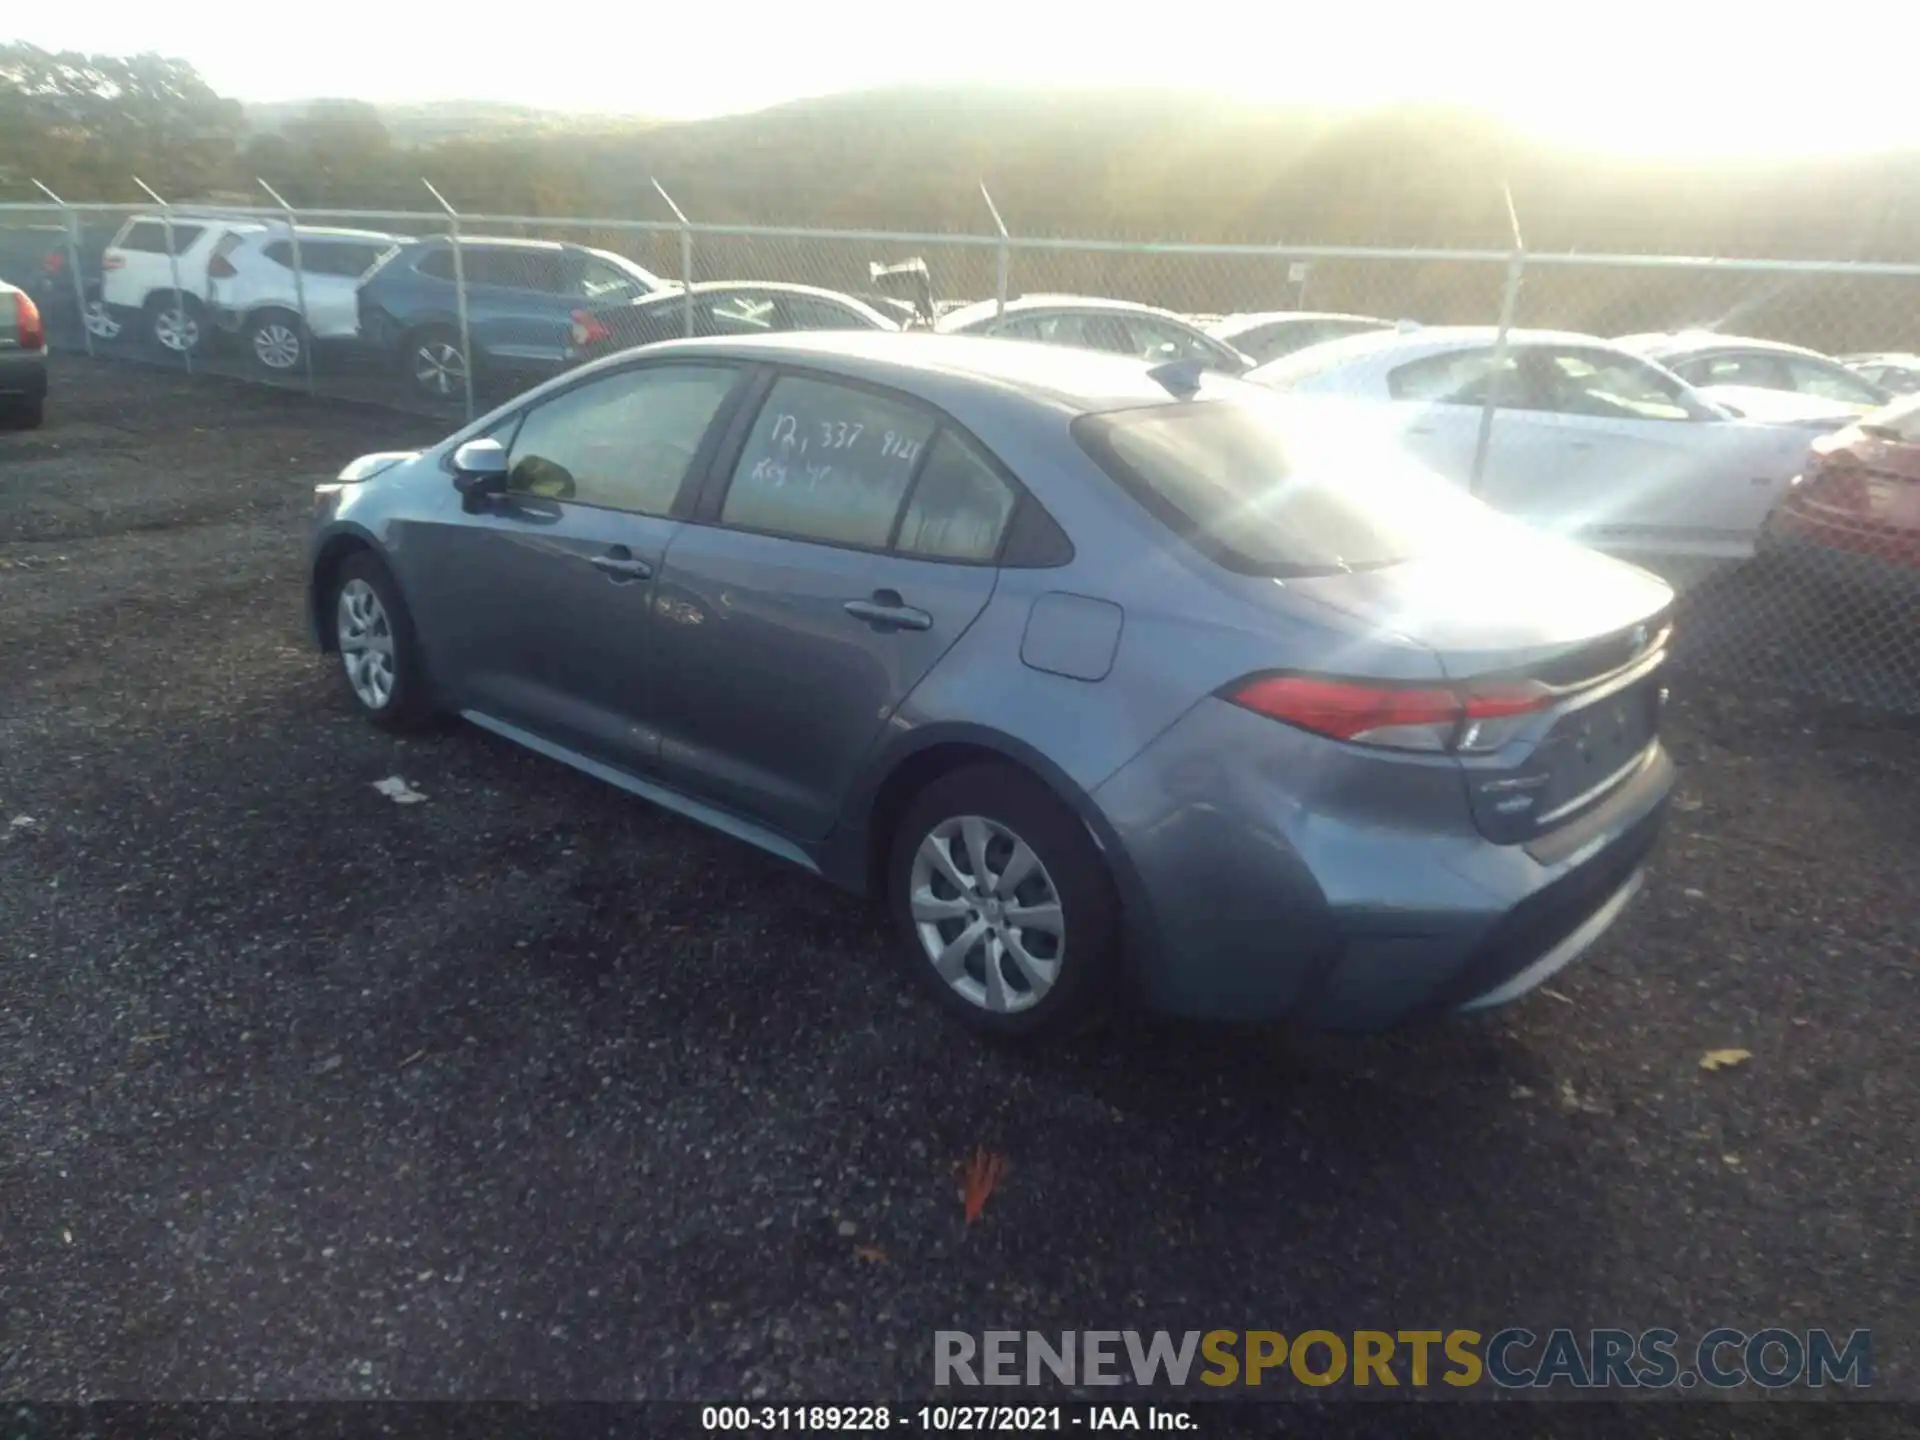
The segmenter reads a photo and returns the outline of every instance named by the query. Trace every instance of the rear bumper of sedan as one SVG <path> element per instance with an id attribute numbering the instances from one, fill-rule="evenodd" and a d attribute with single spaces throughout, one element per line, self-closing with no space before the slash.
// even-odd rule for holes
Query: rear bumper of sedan
<path id="1" fill-rule="evenodd" d="M 1199 1018 L 1242 1021 L 1294 1020 L 1329 1029 L 1362 1030 L 1508 1003 L 1582 956 L 1627 908 L 1660 832 L 1673 779 L 1672 763 L 1656 742 L 1596 807 L 1530 845 L 1495 845 L 1473 825 L 1460 771 L 1445 757 L 1407 757 L 1383 785 L 1379 760 L 1214 700 L 1195 709 L 1095 793 L 1125 853 L 1123 885 L 1134 983 L 1148 1008 Z"/>

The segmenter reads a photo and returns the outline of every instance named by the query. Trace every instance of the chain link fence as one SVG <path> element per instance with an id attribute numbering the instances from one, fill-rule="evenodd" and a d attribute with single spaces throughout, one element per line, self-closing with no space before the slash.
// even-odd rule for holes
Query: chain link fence
<path id="1" fill-rule="evenodd" d="M 408 212 L 290 210 L 287 206 L 0 206 L 0 274 L 35 295 L 53 347 L 138 363 L 225 376 L 419 412 L 454 423 L 575 362 L 597 341 L 617 344 L 692 332 L 747 315 L 789 329 L 848 324 L 796 294 L 742 298 L 679 287 L 736 281 L 812 287 L 852 299 L 866 316 L 909 325 L 967 302 L 1045 293 L 1102 296 L 1154 305 L 1201 321 L 1264 310 L 1348 313 L 1427 325 L 1496 323 L 1514 277 L 1513 325 L 1607 336 L 1698 328 L 1785 341 L 1834 355 L 1920 348 L 1920 266 L 1521 254 L 1492 251 L 1297 250 L 1255 245 L 1153 244 L 994 233 L 888 233 L 686 223 L 663 193 L 672 220 L 464 215 L 443 204 Z M 1798 691 L 1920 714 L 1920 422 L 1895 420 L 1889 431 L 1841 434 L 1812 454 L 1817 427 L 1787 426 L 1803 475 L 1773 507 L 1751 555 L 1657 565 L 1681 591 L 1678 655 L 1685 668 L 1721 683 Z M 659 287 L 648 330 L 603 336 L 593 319 Z M 1656 450 L 1622 441 L 1618 454 L 1666 464 Z M 1489 456 L 1519 441 L 1493 424 Z"/>

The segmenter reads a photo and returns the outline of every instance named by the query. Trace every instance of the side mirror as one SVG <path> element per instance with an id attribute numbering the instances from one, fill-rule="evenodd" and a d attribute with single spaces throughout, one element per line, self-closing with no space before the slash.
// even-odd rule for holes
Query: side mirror
<path id="1" fill-rule="evenodd" d="M 508 456 L 498 441 L 488 438 L 467 441 L 455 451 L 452 460 L 455 487 L 468 504 L 477 504 L 505 491 L 508 477 Z"/>

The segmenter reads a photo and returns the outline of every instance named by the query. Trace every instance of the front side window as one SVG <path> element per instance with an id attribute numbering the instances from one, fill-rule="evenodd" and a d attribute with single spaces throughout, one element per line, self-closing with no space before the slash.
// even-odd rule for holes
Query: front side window
<path id="1" fill-rule="evenodd" d="M 1205 401 L 1166 404 L 1082 417 L 1072 425 L 1076 438 L 1098 464 L 1163 523 L 1229 568 L 1259 575 L 1293 576 L 1386 566 L 1459 542 L 1498 521 L 1484 506 L 1400 454 L 1389 436 L 1374 444 L 1347 425 L 1315 423 L 1254 401 Z"/>
<path id="2" fill-rule="evenodd" d="M 526 414 L 511 447 L 508 489 L 513 493 L 653 515 L 668 514 L 710 425 L 734 385 L 738 372 L 726 366 L 650 366 L 619 372 L 567 391 Z"/>
<path id="3" fill-rule="evenodd" d="M 1176 326 L 1150 318 L 1130 316 L 1124 322 L 1131 335 L 1131 350 L 1142 358 L 1157 362 L 1197 359 L 1209 367 L 1218 368 L 1224 359 L 1215 349 L 1196 336 Z"/>
<path id="4" fill-rule="evenodd" d="M 811 540 L 878 549 L 887 545 L 902 503 L 937 424 L 929 414 L 902 402 L 830 382 L 790 376 L 776 382 L 758 416 L 731 479 L 721 516 L 724 523 Z"/>
<path id="5" fill-rule="evenodd" d="M 541 293 L 558 294 L 562 289 L 560 258 L 556 251 L 488 247 L 466 250 L 463 255 L 466 282 Z"/>
<path id="6" fill-rule="evenodd" d="M 391 247 L 375 242 L 324 240 L 303 242 L 300 257 L 303 270 L 308 274 L 346 278 L 358 278 L 372 268 Z"/>
<path id="7" fill-rule="evenodd" d="M 1541 378 L 1548 390 L 1548 408 L 1560 413 L 1611 419 L 1682 421 L 1704 417 L 1678 384 L 1652 367 L 1627 356 L 1596 350 L 1540 351 Z"/>

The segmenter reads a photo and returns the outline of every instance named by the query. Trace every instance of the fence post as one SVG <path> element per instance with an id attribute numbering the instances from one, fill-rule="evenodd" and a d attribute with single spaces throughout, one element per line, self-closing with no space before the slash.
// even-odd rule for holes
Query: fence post
<path id="1" fill-rule="evenodd" d="M 186 372 L 190 377 L 193 372 L 192 353 L 200 338 L 201 327 L 199 320 L 191 320 L 185 309 L 183 288 L 181 284 L 177 248 L 170 204 L 135 175 L 134 181 L 161 209 L 168 250 L 173 294 L 176 331 Z"/>
<path id="2" fill-rule="evenodd" d="M 1503 370 L 1512 325 L 1525 266 L 1525 244 L 1509 187 L 1503 186 L 1512 242 L 1501 308 L 1492 356 L 1487 393 L 1482 406 L 1468 491 L 1477 496 L 1480 492 L 1486 458 L 1489 450 L 1496 402 L 1504 385 Z"/>
<path id="3" fill-rule="evenodd" d="M 1010 237 L 1009 232 L 983 180 L 980 184 L 980 191 L 992 218 L 998 234 L 999 242 L 996 248 L 996 321 L 1004 315 L 1010 280 Z"/>
<path id="4" fill-rule="evenodd" d="M 67 263 L 72 280 L 85 351 L 91 358 L 94 354 L 94 337 L 92 329 L 87 323 L 87 307 L 84 278 L 81 273 L 79 249 L 78 221 L 76 212 L 45 184 L 33 178 L 32 183 L 60 207 L 65 222 Z"/>
<path id="5" fill-rule="evenodd" d="M 311 396 L 315 393 L 313 358 L 313 330 L 307 305 L 302 254 L 296 215 L 292 207 L 264 178 L 256 177 L 257 181 L 273 201 L 281 207 L 289 228 L 291 250 L 300 332 L 297 338 L 304 367 L 307 393 Z"/>
<path id="6" fill-rule="evenodd" d="M 683 334 L 690 339 L 695 334 L 694 281 L 693 267 L 694 263 L 692 229 L 689 219 L 656 178 L 650 176 L 650 182 L 674 215 L 679 225 L 681 257 L 681 276 L 683 287 Z"/>
<path id="7" fill-rule="evenodd" d="M 464 393 L 465 418 L 470 421 L 475 417 L 474 382 L 475 362 L 470 341 L 469 309 L 459 217 L 458 213 L 433 185 L 423 177 L 423 184 L 442 208 L 449 220 L 456 298 L 457 320 L 460 338 L 460 356 Z M 411 359 L 407 363 L 411 374 Z"/>

